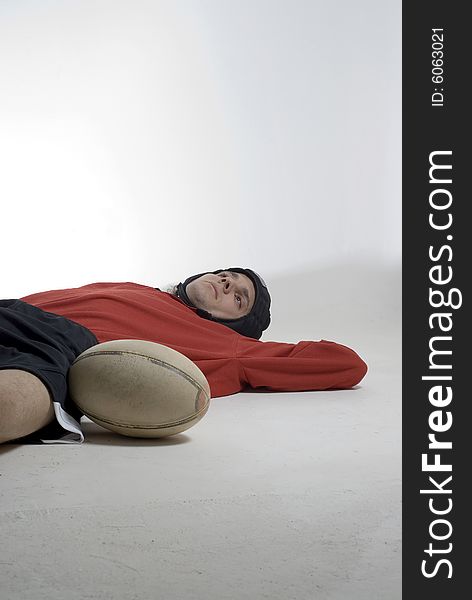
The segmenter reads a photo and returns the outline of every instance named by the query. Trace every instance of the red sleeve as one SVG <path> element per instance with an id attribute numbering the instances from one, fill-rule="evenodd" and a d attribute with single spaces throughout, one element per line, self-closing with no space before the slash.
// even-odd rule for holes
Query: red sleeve
<path id="1" fill-rule="evenodd" d="M 263 342 L 240 336 L 237 351 L 243 379 L 250 387 L 256 388 L 261 387 L 276 391 L 293 391 L 339 389 L 350 388 L 361 382 L 367 371 L 367 365 L 353 350 L 343 345 L 330 341 L 322 340 L 318 342 L 310 341 L 301 341 L 296 344 L 273 342 Z"/>

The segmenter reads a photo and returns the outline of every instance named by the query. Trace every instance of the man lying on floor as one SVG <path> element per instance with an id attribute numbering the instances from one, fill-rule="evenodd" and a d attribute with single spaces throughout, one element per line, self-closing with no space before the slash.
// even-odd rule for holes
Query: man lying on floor
<path id="1" fill-rule="evenodd" d="M 208 379 L 212 398 L 232 394 L 247 388 L 262 388 L 272 391 L 301 391 L 351 388 L 361 381 L 368 369 L 364 362 L 351 348 L 329 341 L 301 341 L 296 344 L 258 340 L 270 322 L 270 295 L 263 280 L 254 270 L 236 268 L 196 274 L 168 291 L 133 283 L 96 283 L 76 288 L 38 293 L 18 299 L 0 301 L 0 442 L 37 443 L 41 441 L 71 443 L 84 441 L 79 421 L 83 415 L 67 393 L 67 372 L 76 357 L 90 347 L 103 342 L 120 339 L 138 339 L 159 343 L 180 352 L 196 364 Z"/>

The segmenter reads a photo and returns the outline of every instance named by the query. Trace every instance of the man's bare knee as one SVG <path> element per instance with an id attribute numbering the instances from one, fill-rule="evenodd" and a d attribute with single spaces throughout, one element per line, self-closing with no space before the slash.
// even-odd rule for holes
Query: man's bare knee
<path id="1" fill-rule="evenodd" d="M 20 438 L 40 429 L 49 423 L 54 419 L 54 413 L 53 404 L 48 389 L 38 377 L 26 371 L 17 369 L 0 370 L 0 443 Z"/>

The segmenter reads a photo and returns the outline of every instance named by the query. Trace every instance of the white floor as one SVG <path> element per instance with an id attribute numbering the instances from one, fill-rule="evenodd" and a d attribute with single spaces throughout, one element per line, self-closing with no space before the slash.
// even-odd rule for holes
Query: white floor
<path id="1" fill-rule="evenodd" d="M 293 275 L 271 282 L 273 321 L 265 340 L 331 339 L 355 348 L 369 365 L 369 373 L 357 389 L 326 392 L 282 393 L 247 392 L 214 400 L 204 420 L 183 434 L 162 440 L 136 440 L 115 435 L 84 419 L 86 443 L 80 446 L 6 445 L 0 448 L 0 534 L 0 590 L 4 600 L 174 600 L 354 600 L 398 600 L 401 596 L 401 385 L 400 270 L 356 265 Z"/>

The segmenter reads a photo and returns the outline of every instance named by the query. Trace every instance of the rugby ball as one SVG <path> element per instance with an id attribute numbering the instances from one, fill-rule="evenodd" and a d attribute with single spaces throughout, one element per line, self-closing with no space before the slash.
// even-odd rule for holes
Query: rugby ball
<path id="1" fill-rule="evenodd" d="M 208 411 L 210 400 L 210 390 L 208 382 L 199 368 L 189 359 L 175 350 L 154 342 L 126 339 L 101 343 L 91 347 L 78 356 L 70 367 L 68 374 L 69 395 L 87 417 L 107 429 L 127 436 L 150 438 L 171 436 L 186 430 L 195 425 Z"/>

